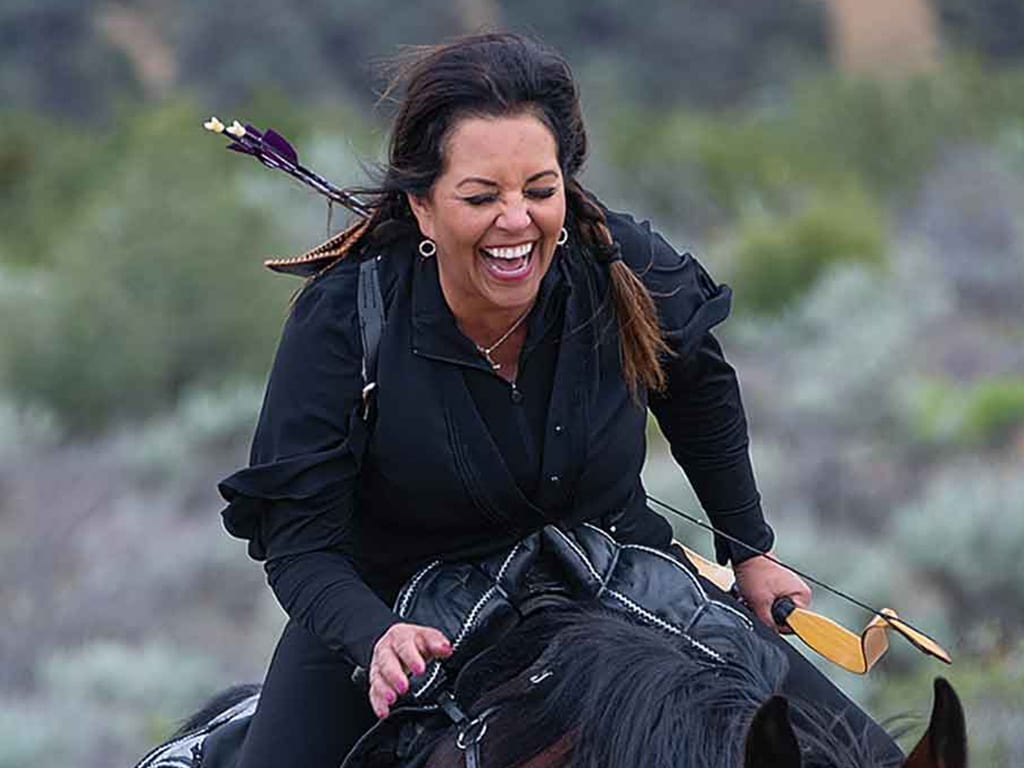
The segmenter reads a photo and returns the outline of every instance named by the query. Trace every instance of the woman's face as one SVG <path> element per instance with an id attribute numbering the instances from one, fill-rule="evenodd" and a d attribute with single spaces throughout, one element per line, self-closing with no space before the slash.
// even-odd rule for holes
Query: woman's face
<path id="1" fill-rule="evenodd" d="M 456 122 L 443 149 L 444 168 L 426 198 L 408 198 L 422 233 L 436 243 L 440 283 L 446 299 L 456 318 L 467 319 L 486 313 L 515 313 L 527 310 L 537 296 L 541 280 L 551 264 L 565 216 L 565 196 L 555 137 L 545 124 L 530 113 L 506 117 L 467 117 Z"/>

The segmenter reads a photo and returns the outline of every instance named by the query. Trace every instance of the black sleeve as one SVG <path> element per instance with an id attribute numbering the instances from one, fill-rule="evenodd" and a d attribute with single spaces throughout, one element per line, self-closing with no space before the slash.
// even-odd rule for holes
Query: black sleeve
<path id="1" fill-rule="evenodd" d="M 763 552 L 771 547 L 775 536 L 764 519 L 750 458 L 747 425 L 735 371 L 726 360 L 710 329 L 728 317 L 731 303 L 731 289 L 716 284 L 700 264 L 688 253 L 678 253 L 645 222 L 639 225 L 627 216 L 609 213 L 609 223 L 622 249 L 623 257 L 644 282 L 654 298 L 664 336 L 673 354 L 664 360 L 667 377 L 666 390 L 651 395 L 649 405 L 679 466 L 684 470 L 713 526 Z M 718 535 L 715 539 L 717 561 L 738 564 L 755 553 Z"/>
<path id="2" fill-rule="evenodd" d="M 725 359 L 719 344 L 710 332 L 705 332 L 695 352 L 687 359 L 674 358 L 668 362 L 668 386 L 664 392 L 651 397 L 650 406 L 677 462 L 684 470 L 713 525 L 728 534 L 751 546 L 753 550 L 715 535 L 716 557 L 721 564 L 731 561 L 735 565 L 761 551 L 770 549 L 774 540 L 773 532 L 764 519 L 749 454 L 747 425 L 735 371 Z"/>
<path id="3" fill-rule="evenodd" d="M 252 446 L 250 466 L 224 479 L 218 487 L 229 506 L 222 513 L 227 530 L 237 537 L 248 539 L 250 556 L 265 561 L 268 582 L 287 614 L 358 665 L 368 665 L 374 643 L 398 618 L 367 585 L 354 566 L 351 549 L 356 487 L 367 433 L 361 418 L 361 353 L 356 306 L 357 264 L 340 264 L 304 290 L 295 303 L 282 334 Z"/>

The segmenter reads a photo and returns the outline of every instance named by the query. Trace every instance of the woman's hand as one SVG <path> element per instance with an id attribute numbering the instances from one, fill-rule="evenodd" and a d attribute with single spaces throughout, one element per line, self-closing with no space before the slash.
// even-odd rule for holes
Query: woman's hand
<path id="1" fill-rule="evenodd" d="M 758 555 L 746 560 L 734 568 L 737 586 L 744 601 L 763 623 L 779 631 L 771 615 L 771 608 L 777 598 L 789 596 L 797 607 L 806 608 L 810 606 L 812 596 L 810 587 L 796 574 L 768 557 Z"/>
<path id="2" fill-rule="evenodd" d="M 430 627 L 401 623 L 391 626 L 375 643 L 368 674 L 370 686 L 369 699 L 374 712 L 380 718 L 386 717 L 392 704 L 409 689 L 409 673 L 416 675 L 423 674 L 429 661 L 435 658 L 446 658 L 452 654 L 451 642 L 438 630 Z"/>

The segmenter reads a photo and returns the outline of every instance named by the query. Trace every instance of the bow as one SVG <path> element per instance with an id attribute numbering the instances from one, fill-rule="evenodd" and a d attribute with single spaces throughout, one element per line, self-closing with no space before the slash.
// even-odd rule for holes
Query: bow
<path id="1" fill-rule="evenodd" d="M 856 633 L 829 618 L 808 609 L 797 607 L 789 597 L 778 598 L 772 606 L 772 615 L 777 625 L 789 628 L 810 648 L 835 664 L 855 674 L 866 674 L 889 649 L 888 631 L 892 630 L 905 638 L 920 651 L 947 664 L 953 663 L 951 657 L 936 641 L 903 619 L 890 608 L 876 609 L 827 584 L 732 536 L 649 495 L 647 500 L 682 518 L 729 540 L 792 571 L 800 576 L 873 614 L 873 618 L 860 633 Z M 673 542 L 695 566 L 699 573 L 724 591 L 737 593 L 733 571 L 710 561 L 678 542 Z"/>

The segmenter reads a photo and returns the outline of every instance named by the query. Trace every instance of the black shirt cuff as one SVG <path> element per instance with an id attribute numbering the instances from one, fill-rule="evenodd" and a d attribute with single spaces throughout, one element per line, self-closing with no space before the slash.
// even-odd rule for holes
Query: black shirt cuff
<path id="1" fill-rule="evenodd" d="M 710 516 L 713 526 L 737 541 L 715 533 L 714 542 L 717 563 L 724 565 L 731 561 L 733 568 L 746 560 L 770 550 L 774 543 L 774 532 L 764 519 L 759 503 L 744 510 L 729 514 L 719 513 Z"/>

